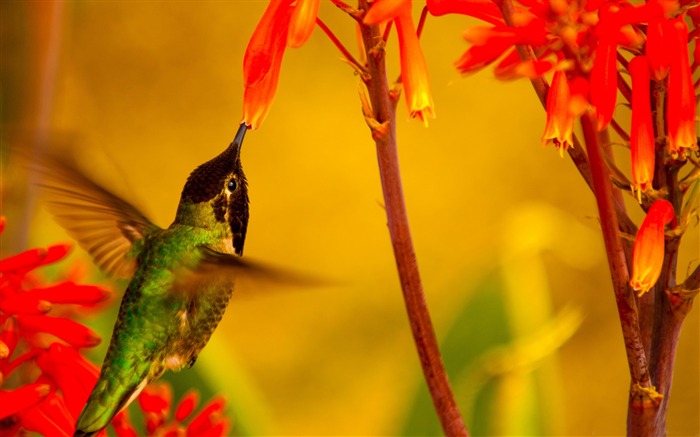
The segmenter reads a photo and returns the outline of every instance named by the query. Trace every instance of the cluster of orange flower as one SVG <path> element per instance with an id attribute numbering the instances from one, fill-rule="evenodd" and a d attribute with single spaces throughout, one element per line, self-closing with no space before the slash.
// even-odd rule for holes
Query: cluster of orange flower
<path id="1" fill-rule="evenodd" d="M 542 140 L 563 151 L 572 146 L 575 121 L 586 112 L 594 114 L 599 132 L 611 126 L 631 147 L 631 188 L 640 201 L 643 194 L 653 191 L 656 165 L 683 163 L 691 151 L 697 151 L 696 112 L 697 103 L 692 75 L 700 66 L 700 28 L 700 9 L 696 0 L 650 0 L 637 6 L 626 0 L 519 0 L 507 3 L 512 10 L 506 23 L 503 11 L 505 0 L 426 0 L 426 8 L 434 16 L 457 14 L 472 16 L 488 24 L 467 29 L 462 36 L 472 45 L 454 64 L 461 73 L 472 73 L 496 62 L 494 72 L 499 79 L 552 77 L 546 101 L 547 119 Z M 298 47 L 308 39 L 317 20 L 319 0 L 271 0 L 249 43 L 244 60 L 245 93 L 243 121 L 253 128 L 259 127 L 269 110 L 275 95 L 283 54 L 287 46 Z M 402 80 L 410 116 L 424 120 L 433 113 L 427 68 L 411 16 L 412 0 L 374 0 L 360 20 L 366 25 L 394 23 L 398 34 Z M 658 281 L 664 252 L 664 226 L 678 224 L 673 206 L 665 199 L 657 199 L 649 210 L 636 239 L 631 285 L 642 294 Z M 631 109 L 631 126 L 626 130 L 613 118 L 620 92 Z M 339 0 L 332 0 L 337 6 L 358 12 Z M 521 58 L 524 47 L 531 51 L 529 59 Z M 624 70 L 631 76 L 631 85 L 625 81 Z M 652 118 L 654 111 L 662 115 L 662 120 Z M 664 157 L 664 163 L 656 163 L 657 156 Z M 688 51 L 694 45 L 692 61 Z"/>

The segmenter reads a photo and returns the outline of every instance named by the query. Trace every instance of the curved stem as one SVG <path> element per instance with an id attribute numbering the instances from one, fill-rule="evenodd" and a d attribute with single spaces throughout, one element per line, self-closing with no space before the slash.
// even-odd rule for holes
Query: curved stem
<path id="1" fill-rule="evenodd" d="M 401 286 L 410 324 L 425 378 L 437 413 L 446 436 L 469 436 L 452 392 L 440 353 L 437 340 L 428 311 L 412 242 L 403 194 L 398 159 L 395 123 L 395 110 L 390 98 L 389 89 L 385 66 L 384 43 L 378 27 L 361 25 L 361 31 L 367 56 L 370 79 L 367 83 L 372 107 L 371 117 L 368 121 L 376 144 L 378 162 L 390 235 Z M 366 0 L 360 0 L 360 9 L 366 10 L 368 5 Z"/>

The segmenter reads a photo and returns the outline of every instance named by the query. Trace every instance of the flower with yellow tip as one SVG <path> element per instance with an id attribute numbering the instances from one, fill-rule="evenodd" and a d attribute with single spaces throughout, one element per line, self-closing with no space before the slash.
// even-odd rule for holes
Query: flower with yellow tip
<path id="1" fill-rule="evenodd" d="M 633 270 L 630 285 L 641 296 L 655 285 L 661 273 L 663 265 L 665 243 L 664 242 L 664 230 L 665 226 L 675 221 L 675 213 L 672 205 L 669 201 L 661 199 L 655 201 L 649 209 L 645 218 L 636 235 L 633 250 Z"/>
<path id="2" fill-rule="evenodd" d="M 641 194 L 652 187 L 655 163 L 655 143 L 650 98 L 650 84 L 651 80 L 650 67 L 647 56 L 636 56 L 629 63 L 628 69 L 632 79 L 632 98 L 631 105 L 632 109 L 630 138 L 631 160 L 631 168 L 633 183 L 632 189 L 637 195 L 638 201 L 641 201 Z"/>
<path id="3" fill-rule="evenodd" d="M 375 0 L 365 16 L 364 23 L 368 25 L 374 25 L 390 20 L 394 21 L 398 34 L 402 80 L 405 91 L 405 100 L 408 107 L 410 118 L 418 117 L 427 127 L 427 117 L 434 117 L 434 106 L 430 90 L 428 72 L 426 62 L 416 33 L 416 29 L 411 14 L 412 0 Z"/>
<path id="4" fill-rule="evenodd" d="M 668 93 L 666 111 L 669 138 L 668 145 L 668 151 L 671 157 L 684 159 L 687 150 L 697 150 L 697 139 L 695 123 L 697 101 L 696 100 L 691 69 L 689 63 L 688 48 L 688 28 L 681 17 L 672 21 L 670 36 L 667 40 L 669 44 L 668 49 L 671 53 L 670 67 L 668 75 Z"/>
<path id="5" fill-rule="evenodd" d="M 308 40 L 312 33 L 315 26 L 315 22 L 317 17 L 320 4 L 320 0 L 296 0 L 296 5 L 292 13 L 289 29 L 287 45 L 294 48 L 300 47 Z"/>

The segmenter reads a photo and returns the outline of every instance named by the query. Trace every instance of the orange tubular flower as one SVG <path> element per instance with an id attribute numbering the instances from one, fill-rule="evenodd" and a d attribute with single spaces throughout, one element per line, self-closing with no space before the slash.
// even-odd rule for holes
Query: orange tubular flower
<path id="1" fill-rule="evenodd" d="M 630 61 L 628 69 L 632 79 L 632 114 L 630 140 L 633 185 L 632 190 L 637 192 L 638 201 L 641 201 L 641 193 L 651 188 L 654 174 L 655 156 L 655 144 L 650 99 L 650 80 L 649 63 L 646 56 L 637 56 Z"/>
<path id="2" fill-rule="evenodd" d="M 411 15 L 411 0 L 376 0 L 365 17 L 364 22 L 369 25 L 378 24 L 389 19 L 393 19 L 396 25 L 399 43 L 402 81 L 405 89 L 405 97 L 411 119 L 417 117 L 427 126 L 427 116 L 434 117 L 432 97 L 430 91 L 427 67 Z"/>
<path id="3" fill-rule="evenodd" d="M 430 90 L 427 66 L 416 32 L 410 12 L 410 2 L 407 7 L 403 8 L 395 20 L 399 42 L 402 79 L 405 90 L 405 97 L 409 112 L 411 118 L 418 117 L 424 125 L 429 125 L 426 116 L 434 118 L 434 106 Z"/>
<path id="4" fill-rule="evenodd" d="M 688 44 L 688 29 L 682 18 L 672 20 L 670 36 L 668 40 L 671 58 L 671 62 L 668 77 L 668 94 L 666 112 L 669 138 L 668 147 L 669 154 L 674 158 L 684 159 L 687 150 L 697 150 L 697 141 L 695 125 L 696 107 L 696 102 L 687 48 Z"/>
<path id="5" fill-rule="evenodd" d="M 309 39 L 314 29 L 320 3 L 320 0 L 297 0 L 296 5 L 292 14 L 290 24 L 287 45 L 294 48 L 300 47 Z"/>
<path id="6" fill-rule="evenodd" d="M 281 64 L 287 42 L 288 31 L 291 13 L 290 0 L 271 0 L 268 6 L 249 41 L 244 58 L 244 85 L 243 122 L 253 129 L 258 128 L 264 120 L 274 99 L 278 83 Z"/>
<path id="7" fill-rule="evenodd" d="M 671 203 L 662 199 L 655 201 L 649 209 L 635 239 L 633 250 L 633 271 L 630 285 L 637 291 L 639 296 L 645 293 L 655 285 L 660 275 L 663 264 L 664 254 L 664 227 L 675 220 L 675 214 Z"/>
<path id="8" fill-rule="evenodd" d="M 541 140 L 546 143 L 552 140 L 557 150 L 563 151 L 572 145 L 572 136 L 575 117 L 571 113 L 570 108 L 571 92 L 568 80 L 564 71 L 558 70 L 554 74 L 551 86 L 547 95 L 546 107 L 547 119 L 545 131 Z"/>

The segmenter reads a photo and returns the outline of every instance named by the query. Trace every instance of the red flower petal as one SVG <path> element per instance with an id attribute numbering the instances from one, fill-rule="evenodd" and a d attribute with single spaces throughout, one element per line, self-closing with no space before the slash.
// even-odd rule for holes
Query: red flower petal
<path id="1" fill-rule="evenodd" d="M 48 350 L 36 359 L 37 364 L 41 369 L 55 384 L 62 392 L 65 405 L 73 417 L 77 417 L 82 410 L 99 376 L 99 371 L 96 366 L 88 361 L 74 348 L 57 343 L 52 343 Z"/>
<path id="2" fill-rule="evenodd" d="M 98 303 L 104 300 L 110 295 L 109 291 L 97 286 L 91 285 L 78 285 L 71 281 L 66 281 L 55 285 L 43 288 L 39 288 L 27 291 L 26 294 L 34 296 L 39 299 L 45 300 L 57 304 L 77 304 L 88 305 Z"/>
<path id="3" fill-rule="evenodd" d="M 71 248 L 71 244 L 58 244 L 45 248 L 31 249 L 16 255 L 3 259 L 0 265 L 0 273 L 4 273 L 27 269 L 31 269 L 60 260 L 68 254 Z"/>
<path id="4" fill-rule="evenodd" d="M 21 418 L 22 426 L 28 430 L 37 432 L 43 435 L 53 437 L 72 436 L 75 430 L 74 421 L 66 409 L 61 397 L 52 391 L 42 402 L 27 410 L 21 413 Z"/>
<path id="5" fill-rule="evenodd" d="M 514 44 L 515 38 L 513 34 L 508 35 L 501 33 L 489 38 L 485 45 L 474 45 L 467 50 L 455 63 L 456 68 L 463 74 L 469 74 L 477 71 L 492 63 Z"/>
<path id="6" fill-rule="evenodd" d="M 3 232 L 6 224 L 6 219 L 4 216 L 0 216 L 0 234 Z"/>
<path id="7" fill-rule="evenodd" d="M 649 209 L 645 218 L 636 235 L 633 250 L 633 270 L 630 285 L 642 295 L 655 285 L 660 275 L 663 263 L 664 253 L 664 226 L 675 220 L 675 213 L 670 202 L 662 199 L 655 201 Z"/>
<path id="8" fill-rule="evenodd" d="M 695 122 L 697 104 L 694 91 L 692 75 L 690 69 L 688 51 L 688 29 L 682 18 L 672 20 L 672 31 L 669 39 L 671 43 L 668 48 L 671 53 L 671 63 L 668 78 L 668 93 L 666 111 L 669 138 L 668 145 L 668 152 L 674 158 L 684 158 L 687 150 L 697 150 L 697 140 Z"/>
<path id="9" fill-rule="evenodd" d="M 671 22 L 664 18 L 654 18 L 649 21 L 647 31 L 646 54 L 652 71 L 653 71 L 655 81 L 661 81 L 667 76 L 670 66 L 671 61 L 668 41 L 669 37 Z"/>
<path id="10" fill-rule="evenodd" d="M 213 426 L 215 421 L 217 421 L 225 407 L 225 399 L 221 396 L 210 401 L 204 408 L 192 421 L 187 428 L 187 435 L 200 435 Z"/>
<path id="11" fill-rule="evenodd" d="M 11 314 L 24 314 L 33 315 L 44 314 L 52 308 L 51 303 L 37 298 L 26 293 L 21 293 L 12 298 L 3 300 L 2 303 L 2 311 Z"/>
<path id="12" fill-rule="evenodd" d="M 614 15 L 615 6 L 609 6 L 606 13 L 601 12 L 601 19 L 597 29 L 599 40 L 595 52 L 594 64 L 590 76 L 590 102 L 595 107 L 599 130 L 605 129 L 612 119 L 617 97 L 617 63 L 616 59 L 617 51 L 617 39 L 618 27 Z"/>
<path id="13" fill-rule="evenodd" d="M 195 409 L 199 402 L 199 394 L 196 390 L 191 390 L 182 398 L 176 410 L 175 417 L 176 421 L 180 422 L 186 419 Z"/>
<path id="14" fill-rule="evenodd" d="M 229 423 L 228 419 L 224 419 L 216 423 L 211 425 L 212 426 L 200 433 L 196 434 L 196 436 L 201 437 L 221 437 L 226 436 L 229 428 Z"/>
<path id="15" fill-rule="evenodd" d="M 7 346 L 8 352 L 6 356 L 0 358 L 6 358 L 12 356 L 17 345 L 19 340 L 19 334 L 18 334 L 15 320 L 12 318 L 10 318 L 1 325 L 0 334 L 0 340 Z"/>
<path id="16" fill-rule="evenodd" d="M 57 317 L 21 315 L 16 317 L 20 329 L 35 333 L 46 333 L 51 334 L 59 338 L 76 347 L 89 347 L 94 346 L 100 343 L 101 339 L 95 332 L 84 326 L 72 320 Z"/>
<path id="17" fill-rule="evenodd" d="M 632 79 L 632 113 L 630 137 L 632 177 L 634 185 L 633 189 L 637 191 L 639 200 L 641 200 L 641 193 L 651 188 L 654 174 L 655 158 L 655 143 L 650 98 L 650 79 L 649 64 L 646 56 L 637 56 L 630 61 L 628 69 Z"/>
<path id="18" fill-rule="evenodd" d="M 439 16 L 451 13 L 461 14 L 471 16 L 484 21 L 494 24 L 503 24 L 501 12 L 494 2 L 487 0 L 427 0 L 426 4 L 430 13 L 434 16 Z M 516 6 L 516 12 L 522 9 Z"/>
<path id="19" fill-rule="evenodd" d="M 118 413 L 112 421 L 111 424 L 117 436 L 118 437 L 137 437 L 137 434 L 130 423 L 126 409 Z"/>
<path id="20" fill-rule="evenodd" d="M 160 383 L 158 384 L 152 384 L 147 386 L 138 397 L 139 404 L 142 410 L 147 413 L 150 413 L 167 417 L 172 400 L 172 391 L 169 385 L 164 383 Z"/>
<path id="21" fill-rule="evenodd" d="M 16 414 L 38 403 L 47 396 L 50 390 L 49 386 L 45 384 L 29 384 L 12 391 L 4 390 L 0 390 L 0 398 L 3 400 L 0 403 L 0 419 Z"/>

